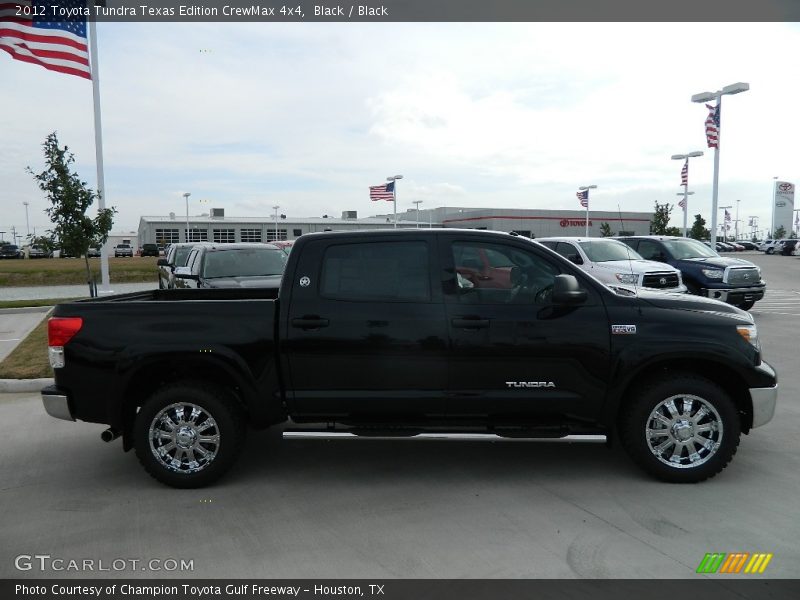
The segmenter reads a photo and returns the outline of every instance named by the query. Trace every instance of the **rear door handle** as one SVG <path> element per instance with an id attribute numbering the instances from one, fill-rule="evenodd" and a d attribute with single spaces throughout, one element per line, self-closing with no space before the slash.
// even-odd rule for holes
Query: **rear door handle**
<path id="1" fill-rule="evenodd" d="M 454 327 L 470 329 L 477 329 L 488 328 L 490 323 L 490 319 L 470 318 L 453 318 L 451 322 Z"/>
<path id="2" fill-rule="evenodd" d="M 296 328 L 307 329 L 317 329 L 329 326 L 329 320 L 327 319 L 316 317 L 304 317 L 302 318 L 296 318 L 291 321 L 292 326 Z"/>

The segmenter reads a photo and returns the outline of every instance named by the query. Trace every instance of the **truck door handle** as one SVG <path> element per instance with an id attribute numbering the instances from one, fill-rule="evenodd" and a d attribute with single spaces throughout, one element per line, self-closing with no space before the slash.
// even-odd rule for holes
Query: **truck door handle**
<path id="1" fill-rule="evenodd" d="M 293 327 L 304 329 L 317 329 L 329 326 L 329 320 L 327 319 L 316 317 L 304 317 L 302 318 L 298 318 L 292 319 L 291 323 Z"/>
<path id="2" fill-rule="evenodd" d="M 477 329 L 488 328 L 490 323 L 490 319 L 470 318 L 453 318 L 451 322 L 454 327 L 470 329 Z"/>

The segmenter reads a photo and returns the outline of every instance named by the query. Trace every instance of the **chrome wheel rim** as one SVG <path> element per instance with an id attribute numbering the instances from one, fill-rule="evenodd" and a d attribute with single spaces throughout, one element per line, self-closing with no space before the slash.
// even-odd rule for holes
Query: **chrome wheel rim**
<path id="1" fill-rule="evenodd" d="M 698 396 L 687 394 L 680 394 L 668 398 L 658 404 L 650 414 L 645 427 L 645 436 L 649 448 L 658 460 L 669 467 L 681 469 L 698 467 L 714 456 L 720 446 L 723 436 L 723 426 L 721 417 L 713 405 Z"/>
<path id="2" fill-rule="evenodd" d="M 211 414 L 196 404 L 183 402 L 169 405 L 160 411 L 151 422 L 148 435 L 151 451 L 161 466 L 171 471 L 181 473 L 195 473 L 207 468 L 219 453 L 220 439 L 219 427 Z"/>

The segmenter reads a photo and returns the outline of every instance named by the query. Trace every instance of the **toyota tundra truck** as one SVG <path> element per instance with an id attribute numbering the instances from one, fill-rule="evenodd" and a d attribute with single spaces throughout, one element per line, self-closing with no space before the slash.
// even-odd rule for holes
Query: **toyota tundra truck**
<path id="1" fill-rule="evenodd" d="M 314 233 L 300 237 L 291 253 L 279 288 L 155 290 L 58 304 L 49 323 L 49 354 L 56 384 L 41 391 L 46 412 L 57 418 L 105 424 L 104 442 L 121 437 L 123 450 L 133 450 L 146 471 L 162 483 L 183 488 L 209 485 L 229 469 L 242 449 L 248 429 L 275 426 L 373 437 L 463 433 L 514 438 L 554 438 L 589 435 L 618 439 L 635 462 L 655 477 L 668 482 L 697 482 L 716 475 L 733 459 L 742 435 L 772 419 L 778 392 L 776 373 L 762 358 L 758 332 L 751 314 L 713 299 L 648 291 L 613 290 L 548 248 L 522 237 L 496 232 L 446 229 Z M 475 286 L 459 275 L 459 256 L 492 254 L 505 276 Z"/>

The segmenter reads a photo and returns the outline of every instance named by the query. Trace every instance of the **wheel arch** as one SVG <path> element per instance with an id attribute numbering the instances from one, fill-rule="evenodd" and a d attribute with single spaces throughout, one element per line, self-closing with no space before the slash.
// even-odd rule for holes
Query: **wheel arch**
<path id="1" fill-rule="evenodd" d="M 636 389 L 649 380 L 679 374 L 689 374 L 706 378 L 722 388 L 728 394 L 735 404 L 739 414 L 742 433 L 748 433 L 752 425 L 753 409 L 748 383 L 735 369 L 711 359 L 710 358 L 671 358 L 644 365 L 626 378 L 618 387 L 617 393 L 609 399 L 604 412 L 603 419 L 606 425 L 616 429 L 620 410 L 625 404 L 635 401 L 634 394 Z"/>

